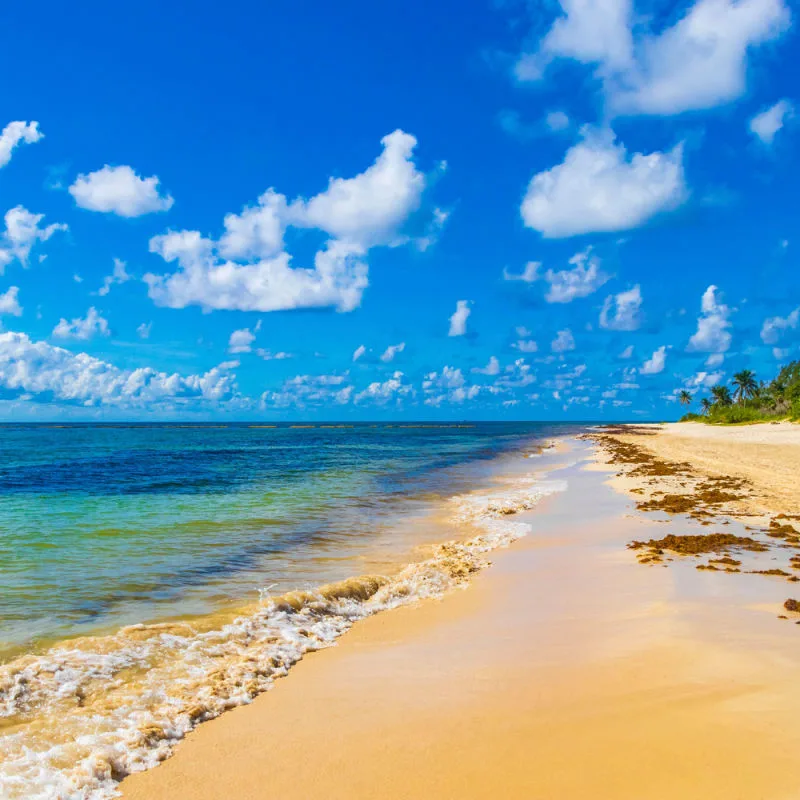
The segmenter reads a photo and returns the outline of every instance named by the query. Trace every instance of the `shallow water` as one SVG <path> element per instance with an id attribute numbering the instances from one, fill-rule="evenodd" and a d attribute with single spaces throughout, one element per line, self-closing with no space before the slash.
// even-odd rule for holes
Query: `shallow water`
<path id="1" fill-rule="evenodd" d="M 329 644 L 357 619 L 410 600 L 447 591 L 483 564 L 482 553 L 524 534 L 523 526 L 507 519 L 507 513 L 530 506 L 548 490 L 524 475 L 517 458 L 549 437 L 571 430 L 563 426 L 495 423 L 464 427 L 359 426 L 343 428 L 113 426 L 52 428 L 33 426 L 0 428 L 0 651 L 6 666 L 0 666 L 0 796 L 16 798 L 107 798 L 124 773 L 154 765 L 193 724 L 252 698 L 307 652 Z M 413 546 L 459 536 L 463 542 L 412 554 Z M 496 486 L 491 478 L 514 462 L 515 479 Z"/>

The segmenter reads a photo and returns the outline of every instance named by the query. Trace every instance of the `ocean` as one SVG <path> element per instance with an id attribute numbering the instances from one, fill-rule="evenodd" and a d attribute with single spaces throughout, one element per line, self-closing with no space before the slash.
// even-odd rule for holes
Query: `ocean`
<path id="1" fill-rule="evenodd" d="M 359 618 L 420 598 L 445 593 L 485 563 L 484 553 L 527 533 L 526 525 L 510 520 L 510 512 L 530 507 L 550 489 L 532 479 L 524 457 L 538 455 L 544 443 L 576 427 L 537 423 L 482 423 L 458 425 L 24 425 L 0 425 L 0 797 L 16 800 L 98 800 L 113 796 L 124 774 L 156 765 L 195 724 L 250 700 L 287 672 L 304 653 L 330 645 Z"/>

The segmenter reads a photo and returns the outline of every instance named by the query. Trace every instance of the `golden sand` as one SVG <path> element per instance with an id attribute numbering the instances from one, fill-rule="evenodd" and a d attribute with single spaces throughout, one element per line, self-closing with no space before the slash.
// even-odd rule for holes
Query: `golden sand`
<path id="1" fill-rule="evenodd" d="M 268 694 L 199 728 L 157 769 L 127 778 L 122 787 L 126 800 L 255 800 L 263 798 L 525 798 L 547 800 L 634 800 L 698 798 L 787 800 L 799 796 L 800 771 L 795 755 L 800 741 L 800 692 L 795 679 L 800 656 L 800 631 L 786 615 L 787 584 L 781 578 L 696 571 L 691 563 L 642 567 L 625 543 L 674 534 L 706 533 L 698 521 L 677 518 L 668 527 L 634 511 L 631 502 L 605 485 L 606 474 L 572 467 L 563 472 L 571 487 L 531 514 L 535 533 L 493 556 L 494 567 L 479 574 L 464 592 L 371 617 L 355 626 L 336 647 L 309 656 Z M 677 437 L 669 445 L 681 448 L 687 460 L 694 440 Z M 743 527 L 732 522 L 728 532 L 742 536 Z"/>

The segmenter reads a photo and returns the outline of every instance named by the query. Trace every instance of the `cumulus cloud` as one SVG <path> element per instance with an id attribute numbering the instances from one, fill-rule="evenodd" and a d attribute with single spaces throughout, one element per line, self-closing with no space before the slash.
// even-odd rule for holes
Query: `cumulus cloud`
<path id="1" fill-rule="evenodd" d="M 162 195 L 159 190 L 159 177 L 140 178 L 131 167 L 124 165 L 116 167 L 106 165 L 99 170 L 86 174 L 80 174 L 68 190 L 79 207 L 99 212 L 112 213 L 128 218 L 141 216 L 145 214 L 169 210 L 175 202 L 169 194 Z"/>
<path id="2" fill-rule="evenodd" d="M 350 383 L 347 374 L 341 375 L 313 375 L 306 374 L 295 376 L 286 380 L 278 391 L 266 391 L 261 396 L 260 403 L 262 408 L 295 406 L 301 408 L 329 404 L 344 405 L 350 402 L 353 392 L 353 387 Z"/>
<path id="3" fill-rule="evenodd" d="M 152 322 L 147 323 L 142 323 L 136 328 L 136 332 L 139 338 L 145 340 L 149 338 L 151 332 L 152 326 Z"/>
<path id="4" fill-rule="evenodd" d="M 571 59 L 591 67 L 603 89 L 609 109 L 616 114 L 644 114 L 665 115 L 710 108 L 735 100 L 745 91 L 749 59 L 756 47 L 776 38 L 789 27 L 790 13 L 783 0 L 697 0 L 674 23 L 660 30 L 648 30 L 643 23 L 643 11 L 636 11 L 631 0 L 600 0 L 588 3 L 583 0 L 560 0 L 562 11 L 534 50 L 523 54 L 515 65 L 515 77 L 522 82 L 540 80 L 549 64 L 559 58 Z"/>
<path id="5" fill-rule="evenodd" d="M 465 300 L 458 300 L 455 312 L 449 317 L 449 328 L 448 337 L 455 337 L 465 335 L 467 320 L 471 312 L 469 301 Z"/>
<path id="6" fill-rule="evenodd" d="M 0 333 L 0 386 L 9 391 L 87 405 L 152 408 L 168 401 L 171 406 L 200 400 L 219 401 L 231 395 L 235 389 L 235 377 L 221 367 L 216 367 L 203 374 L 182 376 L 177 373 L 167 374 L 148 367 L 124 370 L 84 353 L 74 353 L 42 341 L 33 341 L 26 334 L 13 332 Z"/>
<path id="7" fill-rule="evenodd" d="M 43 138 L 43 134 L 39 130 L 37 122 L 12 121 L 5 126 L 0 136 L 0 169 L 8 164 L 15 148 L 22 143 L 33 143 L 37 142 Z"/>
<path id="8" fill-rule="evenodd" d="M 749 122 L 749 131 L 767 145 L 771 145 L 776 135 L 783 127 L 786 121 L 794 115 L 794 107 L 790 101 L 783 99 L 753 117 Z"/>
<path id="9" fill-rule="evenodd" d="M 703 294 L 701 302 L 701 314 L 698 320 L 697 330 L 690 339 L 687 348 L 687 352 L 724 353 L 729 349 L 732 338 L 730 331 L 731 325 L 729 318 L 731 311 L 720 299 L 718 294 L 719 289 L 711 284 Z"/>
<path id="10" fill-rule="evenodd" d="M 640 286 L 636 285 L 631 289 L 615 295 L 611 295 L 606 298 L 600 316 L 600 326 L 605 329 L 621 331 L 634 331 L 638 329 L 641 323 L 641 312 L 642 298 Z"/>
<path id="11" fill-rule="evenodd" d="M 396 370 L 391 377 L 382 382 L 372 382 L 361 392 L 355 395 L 354 399 L 356 403 L 371 401 L 380 405 L 385 405 L 393 401 L 399 404 L 403 398 L 413 395 L 414 391 L 412 386 L 404 382 L 404 374 Z"/>
<path id="12" fill-rule="evenodd" d="M 380 357 L 380 360 L 386 363 L 391 362 L 397 354 L 403 352 L 406 343 L 402 342 L 396 345 L 390 345 Z"/>
<path id="13" fill-rule="evenodd" d="M 532 339 L 519 339 L 512 343 L 512 347 L 517 350 L 524 353 L 534 353 L 538 351 L 538 345 L 536 341 Z"/>
<path id="14" fill-rule="evenodd" d="M 230 335 L 228 345 L 228 352 L 232 354 L 251 352 L 251 346 L 256 337 L 249 329 L 245 328 L 233 331 Z"/>
<path id="15" fill-rule="evenodd" d="M 582 140 L 567 151 L 563 162 L 534 176 L 530 182 L 521 206 L 521 214 L 525 225 L 538 231 L 548 238 L 559 238 L 593 232 L 621 231 L 639 226 L 658 213 L 676 209 L 687 195 L 684 177 L 682 144 L 668 152 L 636 153 L 629 157 L 624 144 L 615 142 L 615 136 L 610 130 L 596 131 L 585 127 Z"/>
<path id="16" fill-rule="evenodd" d="M 477 397 L 482 387 L 476 384 L 468 386 L 460 368 L 444 366 L 441 371 L 434 371 L 425 375 L 422 386 L 425 397 L 424 403 L 430 406 L 437 407 L 446 402 L 459 404 Z"/>
<path id="17" fill-rule="evenodd" d="M 221 256 L 227 259 L 265 259 L 280 253 L 283 248 L 283 240 L 287 219 L 287 199 L 282 195 L 270 189 L 259 197 L 257 205 L 252 207 L 245 207 L 240 214 L 228 213 L 223 220 L 225 231 L 218 242 L 218 249 Z"/>
<path id="18" fill-rule="evenodd" d="M 5 267 L 16 259 L 24 266 L 27 266 L 30 253 L 36 243 L 47 241 L 56 231 L 64 231 L 68 229 L 66 224 L 56 223 L 42 227 L 40 224 L 44 218 L 44 214 L 34 214 L 20 205 L 7 211 L 4 217 L 5 229 L 0 236 L 0 274 L 3 274 Z"/>
<path id="19" fill-rule="evenodd" d="M 526 362 L 524 358 L 518 358 L 512 363 L 506 366 L 505 370 L 496 380 L 492 388 L 493 392 L 504 392 L 510 390 L 527 386 L 535 381 L 535 377 L 531 372 L 531 367 Z"/>
<path id="20" fill-rule="evenodd" d="M 785 317 L 778 316 L 767 318 L 763 323 L 760 335 L 762 340 L 765 344 L 774 345 L 778 343 L 784 334 L 788 331 L 797 329 L 800 325 L 800 308 L 797 308 Z"/>
<path id="21" fill-rule="evenodd" d="M 19 303 L 18 297 L 19 289 L 17 286 L 11 286 L 6 292 L 0 295 L 0 315 L 12 315 L 18 317 L 22 315 L 23 310 Z"/>
<path id="22" fill-rule="evenodd" d="M 129 281 L 131 277 L 126 270 L 126 262 L 114 257 L 112 275 L 104 277 L 103 286 L 96 292 L 100 296 L 105 296 L 109 294 L 111 287 L 115 284 L 121 284 Z"/>
<path id="23" fill-rule="evenodd" d="M 353 179 L 331 178 L 327 190 L 306 201 L 301 199 L 292 204 L 292 218 L 295 224 L 322 230 L 335 238 L 357 243 L 366 248 L 380 244 L 390 244 L 396 238 L 399 227 L 419 205 L 426 181 L 424 174 L 418 171 L 411 157 L 417 142 L 416 138 L 400 129 L 382 138 L 383 151 L 372 166 Z"/>
<path id="24" fill-rule="evenodd" d="M 661 346 L 653 353 L 650 359 L 646 360 L 640 369 L 640 373 L 644 375 L 653 375 L 661 373 L 664 370 L 666 362 L 666 346 Z"/>
<path id="25" fill-rule="evenodd" d="M 89 340 L 96 335 L 103 336 L 110 336 L 111 332 L 107 321 L 92 305 L 84 318 L 78 317 L 68 321 L 62 317 L 53 330 L 52 335 L 58 338 L 81 340 Z"/>
<path id="26" fill-rule="evenodd" d="M 555 353 L 561 353 L 574 350 L 576 345 L 573 335 L 570 329 L 566 328 L 557 332 L 557 336 L 551 343 L 551 350 Z"/>
<path id="27" fill-rule="evenodd" d="M 484 367 L 476 367 L 472 368 L 472 372 L 475 373 L 482 374 L 490 376 L 494 376 L 500 373 L 500 365 L 498 360 L 495 356 L 491 356 L 486 366 Z"/>
<path id="28" fill-rule="evenodd" d="M 427 179 L 416 167 L 412 157 L 416 139 L 400 130 L 382 138 L 383 150 L 371 167 L 353 178 L 331 178 L 327 190 L 313 197 L 289 202 L 286 197 L 270 189 L 260 197 L 257 205 L 224 217 L 224 233 L 217 242 L 196 231 L 171 231 L 150 240 L 150 250 L 169 263 L 177 263 L 177 271 L 165 275 L 147 274 L 144 278 L 155 304 L 175 308 L 197 305 L 205 310 L 226 309 L 270 311 L 303 308 L 333 307 L 345 313 L 358 307 L 368 283 L 368 251 L 375 246 L 395 246 L 407 242 L 400 230 L 411 214 L 419 208 Z M 320 229 L 331 237 L 314 257 L 313 266 L 295 266 L 283 243 L 287 227 Z"/>
<path id="29" fill-rule="evenodd" d="M 634 350 L 634 345 L 629 345 L 625 347 L 618 357 L 621 359 L 626 360 L 632 357 Z"/>
<path id="30" fill-rule="evenodd" d="M 573 268 L 559 271 L 547 270 L 543 277 L 549 284 L 549 288 L 545 295 L 545 300 L 549 303 L 568 303 L 578 298 L 586 297 L 593 293 L 609 280 L 610 276 L 601 270 L 599 259 L 591 254 L 591 248 L 572 256 L 568 262 Z"/>

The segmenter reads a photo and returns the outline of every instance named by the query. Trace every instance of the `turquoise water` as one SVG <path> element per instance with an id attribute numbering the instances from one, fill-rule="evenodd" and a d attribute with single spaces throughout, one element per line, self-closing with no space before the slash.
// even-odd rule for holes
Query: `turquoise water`
<path id="1" fill-rule="evenodd" d="M 352 555 L 379 542 L 400 519 L 423 510 L 432 500 L 467 489 L 491 458 L 556 431 L 551 425 L 491 423 L 468 427 L 409 428 L 365 425 L 344 428 L 111 426 L 0 426 L 0 659 L 54 640 L 170 616 L 208 613 L 225 604 L 256 599 L 258 589 L 269 586 L 279 591 L 352 575 Z M 321 575 L 320 558 L 330 554 Z"/>

